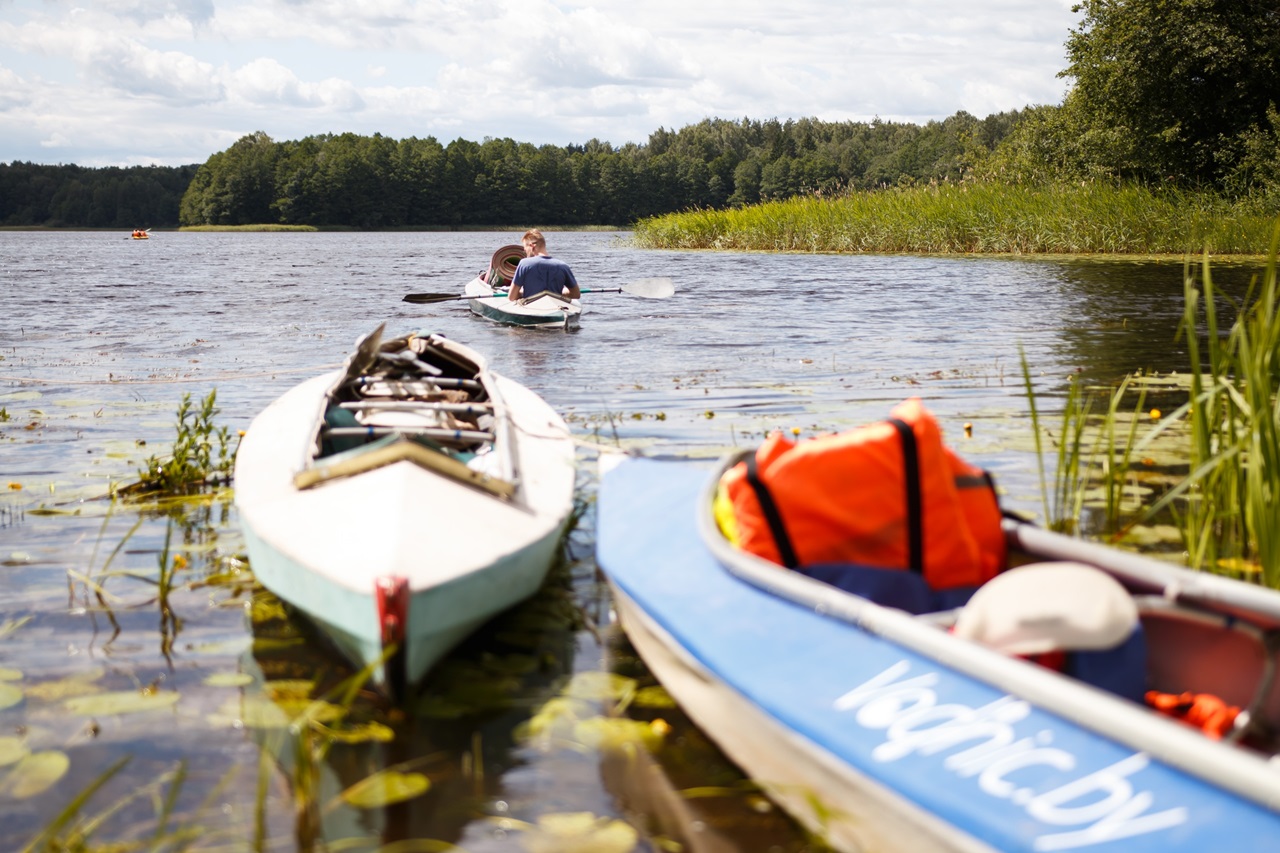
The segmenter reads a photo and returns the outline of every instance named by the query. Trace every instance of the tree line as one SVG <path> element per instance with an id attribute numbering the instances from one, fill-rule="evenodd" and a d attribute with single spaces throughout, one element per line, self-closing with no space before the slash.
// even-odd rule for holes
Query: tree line
<path id="1" fill-rule="evenodd" d="M 596 139 L 563 147 L 489 138 L 475 141 L 329 134 L 282 142 L 254 132 L 196 166 L 98 170 L 24 163 L 0 164 L 0 225 L 151 226 L 284 224 L 365 228 L 628 224 L 646 217 L 683 210 L 740 207 L 801 194 L 827 195 L 922 183 L 979 180 L 1024 184 L 1095 180 L 1208 191 L 1258 200 L 1267 210 L 1280 212 L 1280 6 L 1273 0 L 1083 0 L 1075 7 L 1082 19 L 1066 40 L 1068 65 L 1060 74 L 1073 82 L 1063 102 L 977 118 L 965 112 L 926 124 L 800 120 L 709 119 L 677 129 L 658 128 L 643 144 L 614 145 Z"/>
<path id="2" fill-rule="evenodd" d="M 198 164 L 175 167 L 150 166 L 95 168 L 72 165 L 45 165 L 16 161 L 11 163 L 0 163 L 0 226 L 92 227 L 97 228 L 137 228 L 177 226 L 182 197 L 199 169 Z"/>
<path id="3" fill-rule="evenodd" d="M 230 225 L 264 223 L 371 228 L 430 226 L 507 225 L 535 222 L 559 225 L 626 224 L 647 216 L 689 208 L 746 205 L 805 192 L 829 193 L 910 181 L 959 180 L 973 145 L 993 145 L 1016 122 L 1016 114 L 1000 114 L 981 120 L 962 112 L 943 121 L 920 125 L 892 123 L 709 119 L 677 130 L 658 129 L 645 144 L 613 145 L 594 139 L 582 145 L 538 146 L 509 139 L 455 140 L 445 145 L 432 137 L 401 139 L 350 134 L 312 136 L 296 141 L 276 142 L 260 132 L 245 137 L 201 166 L 181 203 L 182 224 Z"/>
<path id="4" fill-rule="evenodd" d="M 243 225 L 271 223 L 364 228 L 494 226 L 536 222 L 557 225 L 624 225 L 646 216 L 699 207 L 741 206 L 808 192 L 827 193 L 917 182 L 959 180 L 977 156 L 988 154 L 1019 120 L 1019 110 L 979 119 L 965 112 L 927 124 L 801 120 L 710 119 L 678 129 L 659 128 L 644 144 L 613 145 L 596 139 L 562 147 L 488 138 L 479 143 L 460 138 L 444 145 L 433 137 L 396 140 L 382 135 L 328 134 L 278 142 L 261 132 L 249 134 L 200 165 L 99 170 L 25 163 L 0 164 L 0 225 L 104 226 Z"/>

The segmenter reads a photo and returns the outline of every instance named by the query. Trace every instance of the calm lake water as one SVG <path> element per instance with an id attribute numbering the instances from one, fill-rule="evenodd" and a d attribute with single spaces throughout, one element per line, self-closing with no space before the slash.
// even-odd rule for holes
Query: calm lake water
<path id="1" fill-rule="evenodd" d="M 958 451 L 993 471 L 1012 508 L 1040 508 L 1018 354 L 1022 347 L 1051 414 L 1071 372 L 1105 383 L 1136 369 L 1185 370 L 1185 350 L 1174 338 L 1183 307 L 1181 263 L 689 253 L 631 249 L 624 233 L 549 233 L 550 252 L 571 263 L 585 288 L 610 288 L 644 276 L 671 276 L 678 294 L 660 302 L 613 294 L 588 295 L 581 330 L 566 334 L 504 328 L 471 316 L 463 302 L 426 306 L 403 303 L 406 292 L 454 292 L 518 233 L 306 234 L 157 233 L 145 242 L 114 233 L 0 233 L 0 850 L 20 849 L 123 758 L 129 759 L 74 815 L 81 822 L 102 818 L 91 839 L 100 843 L 191 831 L 191 850 L 268 850 L 500 850 L 810 850 L 815 845 L 753 789 L 664 697 L 617 629 L 593 559 L 594 442 L 660 455 L 715 456 L 783 427 L 812 435 L 878 419 L 905 396 L 924 397 Z M 184 504 L 140 505 L 105 499 L 111 484 L 133 481 L 148 455 L 165 453 L 183 394 L 197 401 L 217 389 L 218 423 L 236 431 L 293 384 L 338 366 L 356 339 L 385 321 L 390 332 L 428 329 L 467 343 L 561 410 L 580 439 L 582 519 L 566 544 L 566 560 L 539 595 L 458 650 L 410 705 L 396 710 L 365 695 L 327 729 L 287 724 L 350 673 L 252 581 L 230 493 Z M 430 781 L 428 791 L 396 805 L 341 792 L 386 769 Z M 1214 276 L 1238 290 L 1248 271 L 1227 267 Z M 151 688 L 156 704 L 134 707 L 141 688 Z"/>

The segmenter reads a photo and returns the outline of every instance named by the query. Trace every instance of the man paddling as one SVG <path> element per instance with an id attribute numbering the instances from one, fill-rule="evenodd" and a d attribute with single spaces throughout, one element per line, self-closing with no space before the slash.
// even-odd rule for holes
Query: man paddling
<path id="1" fill-rule="evenodd" d="M 518 263 L 508 290 L 508 300 L 529 299 L 543 292 L 549 292 L 572 299 L 580 298 L 580 288 L 572 271 L 568 264 L 549 255 L 546 250 L 546 240 L 539 229 L 530 229 L 523 235 L 521 243 L 527 256 Z"/>

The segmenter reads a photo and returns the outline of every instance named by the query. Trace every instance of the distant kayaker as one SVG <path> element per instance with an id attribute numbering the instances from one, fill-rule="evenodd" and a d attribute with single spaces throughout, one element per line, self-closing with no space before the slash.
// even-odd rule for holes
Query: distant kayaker
<path id="1" fill-rule="evenodd" d="M 573 299 L 580 298 L 580 288 L 572 271 L 568 264 L 547 254 L 545 237 L 539 229 L 529 229 L 523 236 L 521 241 L 526 257 L 520 261 L 514 273 L 508 292 L 508 300 L 526 299 L 546 291 Z"/>

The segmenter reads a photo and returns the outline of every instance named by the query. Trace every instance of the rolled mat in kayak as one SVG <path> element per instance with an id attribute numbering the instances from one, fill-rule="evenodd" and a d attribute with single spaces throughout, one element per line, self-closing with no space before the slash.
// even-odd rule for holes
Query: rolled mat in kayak
<path id="1" fill-rule="evenodd" d="M 525 257 L 523 246 L 514 244 L 501 247 L 494 253 L 491 260 L 490 269 L 489 284 L 496 286 L 501 283 L 506 283 L 511 281 L 519 261 Z M 500 282 L 494 280 L 495 272 L 500 278 Z"/>

